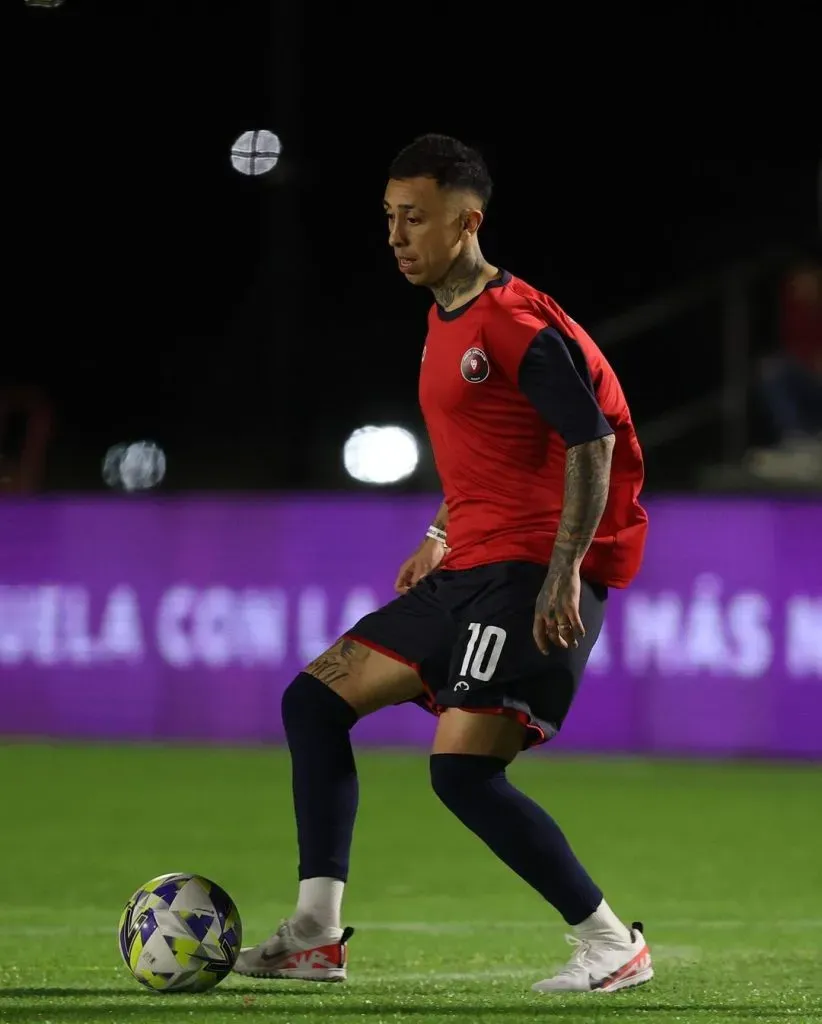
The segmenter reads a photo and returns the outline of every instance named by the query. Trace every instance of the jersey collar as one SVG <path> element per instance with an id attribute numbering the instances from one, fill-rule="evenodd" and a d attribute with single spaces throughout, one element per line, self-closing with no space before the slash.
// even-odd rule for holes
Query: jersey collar
<path id="1" fill-rule="evenodd" d="M 440 320 L 447 321 L 455 320 L 469 310 L 474 304 L 480 298 L 490 289 L 507 285 L 510 282 L 512 275 L 507 271 L 501 268 L 498 276 L 487 282 L 483 291 L 463 305 L 453 310 L 448 311 L 438 303 L 435 304 L 438 317 Z"/>

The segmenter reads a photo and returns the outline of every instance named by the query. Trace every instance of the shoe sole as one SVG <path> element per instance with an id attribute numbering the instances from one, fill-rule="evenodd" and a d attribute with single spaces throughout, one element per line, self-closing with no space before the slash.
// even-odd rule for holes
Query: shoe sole
<path id="1" fill-rule="evenodd" d="M 248 977 L 267 980 L 290 980 L 319 983 L 340 983 L 346 981 L 346 970 L 329 969 L 324 971 L 314 970 L 301 971 L 297 970 L 287 970 L 256 971 L 252 972 L 246 971 L 236 971 L 232 972 L 241 977 Z"/>
<path id="2" fill-rule="evenodd" d="M 654 969 L 650 966 L 639 971 L 635 974 L 615 981 L 608 985 L 592 990 L 593 992 L 598 993 L 609 994 L 627 988 L 637 987 L 647 983 L 652 980 L 654 973 Z"/>

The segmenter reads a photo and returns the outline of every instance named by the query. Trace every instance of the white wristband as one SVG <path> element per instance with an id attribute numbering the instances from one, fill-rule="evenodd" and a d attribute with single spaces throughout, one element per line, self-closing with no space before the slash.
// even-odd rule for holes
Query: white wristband
<path id="1" fill-rule="evenodd" d="M 437 541 L 445 545 L 447 536 L 445 531 L 434 525 L 431 525 L 428 529 L 426 533 L 427 538 Z"/>

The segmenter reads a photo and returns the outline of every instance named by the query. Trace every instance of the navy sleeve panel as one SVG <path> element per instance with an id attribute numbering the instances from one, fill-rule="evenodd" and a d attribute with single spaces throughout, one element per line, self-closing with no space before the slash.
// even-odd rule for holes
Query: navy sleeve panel
<path id="1" fill-rule="evenodd" d="M 602 412 L 597 401 L 589 369 L 582 349 L 574 339 L 562 335 L 554 328 L 545 328 L 536 335 L 521 361 L 518 378 L 519 387 L 543 419 L 559 433 L 568 448 L 615 433 Z"/>

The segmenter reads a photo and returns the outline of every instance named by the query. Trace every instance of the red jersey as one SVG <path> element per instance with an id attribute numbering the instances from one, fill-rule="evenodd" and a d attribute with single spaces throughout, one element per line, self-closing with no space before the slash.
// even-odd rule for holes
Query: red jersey
<path id="1" fill-rule="evenodd" d="M 606 508 L 580 572 L 585 578 L 612 587 L 626 587 L 640 569 L 647 531 L 647 514 L 638 501 L 644 476 L 642 455 L 625 396 L 612 368 L 590 336 L 549 297 L 504 271 L 478 297 L 455 311 L 446 311 L 436 304 L 430 309 L 419 383 L 419 396 L 448 510 L 447 532 L 449 551 L 442 563 L 443 568 L 462 569 L 504 560 L 525 560 L 548 565 L 563 507 L 566 448 L 615 433 L 609 496 Z"/>
<path id="2" fill-rule="evenodd" d="M 806 270 L 792 275 L 781 285 L 780 322 L 781 345 L 794 359 L 809 370 L 818 372 L 822 366 L 822 303 L 819 296 L 819 281 L 822 271 L 816 271 L 817 282 L 814 286 L 814 271 Z"/>

